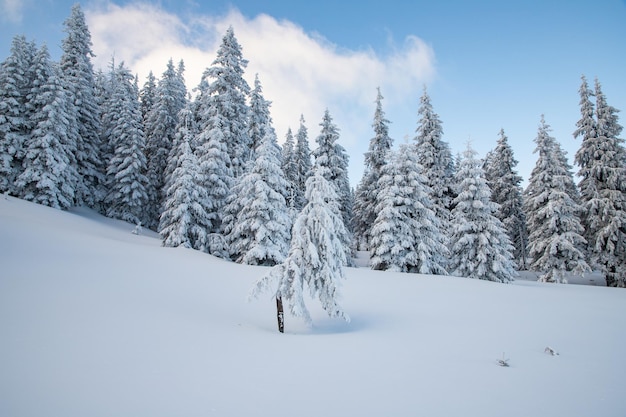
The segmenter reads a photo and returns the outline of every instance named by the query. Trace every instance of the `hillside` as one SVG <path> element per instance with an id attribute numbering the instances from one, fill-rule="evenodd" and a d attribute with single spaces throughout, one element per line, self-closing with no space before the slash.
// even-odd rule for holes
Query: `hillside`
<path id="1" fill-rule="evenodd" d="M 151 416 L 439 416 L 491 417 L 565 416 L 626 416 L 626 399 L 623 394 L 626 342 L 626 291 L 598 286 L 542 284 L 520 279 L 509 285 L 458 278 L 381 272 L 349 267 L 343 289 L 343 305 L 353 321 L 329 320 L 313 302 L 309 303 L 314 321 L 312 328 L 287 315 L 285 335 L 277 333 L 272 295 L 247 303 L 247 291 L 267 269 L 233 264 L 193 250 L 162 248 L 155 233 L 131 234 L 134 226 L 99 216 L 85 208 L 64 212 L 0 195 L 0 415 L 10 417 L 43 416 Z M 560 353 L 554 357 L 543 352 L 548 345 Z M 504 354 L 510 367 L 497 366 Z"/>

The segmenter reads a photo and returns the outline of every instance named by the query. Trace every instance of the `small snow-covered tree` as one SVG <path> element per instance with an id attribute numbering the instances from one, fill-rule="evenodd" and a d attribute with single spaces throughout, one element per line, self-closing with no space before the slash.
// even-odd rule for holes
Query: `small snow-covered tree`
<path id="1" fill-rule="evenodd" d="M 269 108 L 272 103 L 265 99 L 262 92 L 262 86 L 257 73 L 255 76 L 254 87 L 250 93 L 250 102 L 248 126 L 248 135 L 250 139 L 250 144 L 248 160 L 254 160 L 256 150 L 265 137 L 266 131 L 270 122 L 270 113 Z"/>
<path id="2" fill-rule="evenodd" d="M 596 109 L 594 121 L 590 115 L 593 108 L 589 101 L 590 92 L 583 77 L 581 89 L 581 118 L 574 136 L 582 136 L 581 146 L 576 155 L 576 161 L 579 166 L 581 197 L 583 208 L 583 222 L 586 228 L 586 233 L 593 262 L 601 266 L 608 286 L 619 287 L 626 287 L 626 152 L 623 139 L 618 138 L 623 128 L 618 122 L 617 109 L 607 104 L 606 98 L 597 79 L 595 83 Z"/>
<path id="3" fill-rule="evenodd" d="M 22 163 L 24 156 L 26 142 L 32 129 L 32 123 L 29 109 L 27 105 L 27 98 L 33 83 L 33 62 L 36 52 L 36 47 L 34 43 L 28 42 L 24 36 L 14 36 L 11 47 L 11 53 L 0 66 L 0 192 L 16 195 L 15 180 L 22 171 Z"/>
<path id="4" fill-rule="evenodd" d="M 140 107 L 142 116 L 144 123 L 147 121 L 148 115 L 154 106 L 157 99 L 157 80 L 152 70 L 150 70 L 147 77 L 145 82 L 139 92 Z"/>
<path id="5" fill-rule="evenodd" d="M 273 266 L 283 261 L 289 248 L 291 221 L 284 196 L 287 187 L 287 183 L 280 165 L 279 150 L 276 143 L 275 134 L 271 126 L 265 126 L 265 135 L 256 149 L 256 158 L 249 171 L 239 178 L 238 184 L 233 190 L 234 198 L 226 209 L 227 213 L 232 206 L 237 211 L 229 234 L 227 235 L 231 256 L 236 262 L 253 265 Z"/>
<path id="6" fill-rule="evenodd" d="M 444 243 L 445 238 L 441 230 L 441 225 L 433 210 L 433 206 L 418 163 L 414 147 L 407 145 L 402 145 L 397 152 L 390 154 L 389 162 L 381 166 L 381 176 L 378 182 L 377 204 L 375 208 L 376 215 L 371 231 L 370 262 L 372 269 L 429 274 L 447 275 L 445 263 L 449 253 Z"/>
<path id="7" fill-rule="evenodd" d="M 370 141 L 368 150 L 365 154 L 365 170 L 356 192 L 354 214 L 355 239 L 367 248 L 371 239 L 371 229 L 377 214 L 376 208 L 378 187 L 377 182 L 381 175 L 382 167 L 388 162 L 388 155 L 391 149 L 393 142 L 389 135 L 388 121 L 385 116 L 382 106 L 382 101 L 383 97 L 378 87 L 376 102 L 376 108 L 372 125 L 375 135 Z"/>
<path id="8" fill-rule="evenodd" d="M 459 168 L 455 175 L 455 182 L 459 184 L 458 195 L 453 201 L 451 247 L 452 257 L 450 271 L 451 275 L 487 280 L 504 283 L 511 281 L 516 274 L 512 253 L 513 249 L 504 226 L 496 216 L 499 207 L 497 203 L 491 201 L 491 192 L 485 178 L 481 163 L 476 157 L 476 152 L 468 145 Z"/>
<path id="9" fill-rule="evenodd" d="M 349 317 L 338 304 L 340 282 L 344 279 L 343 267 L 346 263 L 344 243 L 341 237 L 346 233 L 342 218 L 339 214 L 338 196 L 334 185 L 326 179 L 330 175 L 324 166 L 316 166 L 314 173 L 307 181 L 306 194 L 307 203 L 298 216 L 293 227 L 290 248 L 286 259 L 280 264 L 275 266 L 258 281 L 252 291 L 251 296 L 255 297 L 277 284 L 276 296 L 279 327 L 279 331 L 283 332 L 282 306 L 284 302 L 293 316 L 302 318 L 310 324 L 311 318 L 304 301 L 305 283 L 308 288 L 310 296 L 319 300 L 323 309 L 332 317 L 340 317 L 348 321 Z"/>
<path id="10" fill-rule="evenodd" d="M 503 129 L 501 129 L 496 147 L 485 160 L 485 176 L 491 190 L 492 200 L 501 206 L 496 214 L 506 228 L 509 237 L 515 249 L 513 254 L 519 269 L 525 269 L 527 262 L 526 246 L 528 241 L 523 203 L 521 183 L 522 179 L 515 169 L 518 162 L 514 157 L 513 153 Z"/>
<path id="11" fill-rule="evenodd" d="M 583 231 L 579 217 L 580 207 L 567 191 L 573 182 L 573 178 L 569 165 L 564 162 L 564 152 L 554 137 L 550 136 L 550 127 L 542 116 L 541 121 L 535 141 L 537 145 L 535 152 L 539 154 L 538 159 L 529 179 L 529 183 L 526 189 L 524 206 L 528 223 L 529 237 L 528 253 L 532 261 L 529 268 L 542 273 L 539 280 L 543 282 L 567 282 L 565 275 L 570 272 L 581 274 L 590 270 L 585 260 L 584 249 L 586 242 L 582 235 Z"/>
<path id="12" fill-rule="evenodd" d="M 33 68 L 35 75 L 34 82 L 28 97 L 28 103 L 31 113 L 33 129 L 25 144 L 25 152 L 22 164 L 22 171 L 15 181 L 17 194 L 20 198 L 56 208 L 67 209 L 74 205 L 78 178 L 75 156 L 76 144 L 74 139 L 77 133 L 73 117 L 73 106 L 64 86 L 59 69 L 51 61 L 47 47 L 43 45 L 35 56 Z"/>
<path id="13" fill-rule="evenodd" d="M 286 197 L 287 205 L 292 212 L 296 212 L 296 194 L 298 171 L 298 167 L 296 158 L 294 137 L 291 128 L 288 128 L 286 135 L 285 142 L 282 148 L 282 155 L 281 166 L 287 182 Z"/>
<path id="14" fill-rule="evenodd" d="M 146 169 L 146 160 L 144 152 L 145 138 L 142 126 L 138 97 L 138 90 L 134 78 L 128 69 L 122 64 L 115 70 L 115 83 L 109 111 L 117 117 L 112 118 L 110 128 L 109 145 L 113 153 L 108 163 L 107 173 L 108 193 L 105 199 L 107 216 L 133 223 L 146 223 L 145 209 L 147 195 L 146 191 L 147 179 L 144 173 Z"/>

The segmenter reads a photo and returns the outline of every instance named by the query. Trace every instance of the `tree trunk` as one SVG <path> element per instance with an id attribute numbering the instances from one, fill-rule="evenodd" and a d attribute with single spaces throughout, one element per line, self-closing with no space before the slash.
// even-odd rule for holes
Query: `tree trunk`
<path id="1" fill-rule="evenodd" d="M 282 299 L 280 295 L 276 296 L 277 317 L 278 325 L 278 329 L 280 333 L 284 333 L 284 315 Z"/>

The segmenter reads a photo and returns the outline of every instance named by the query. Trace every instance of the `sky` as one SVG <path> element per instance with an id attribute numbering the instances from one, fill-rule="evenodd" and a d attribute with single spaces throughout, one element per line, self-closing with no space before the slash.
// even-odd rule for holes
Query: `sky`
<path id="1" fill-rule="evenodd" d="M 251 86 L 257 73 L 267 99 L 272 101 L 272 117 L 281 144 L 289 127 L 297 131 L 300 115 L 304 115 L 312 148 L 325 109 L 329 110 L 341 133 L 340 142 L 350 155 L 350 180 L 354 187 L 362 177 L 364 156 L 373 135 L 372 125 L 377 87 L 381 88 L 384 109 L 395 145 L 413 140 L 417 126 L 419 100 L 425 87 L 443 124 L 444 137 L 455 155 L 464 151 L 469 143 L 482 156 L 496 145 L 500 129 L 504 129 L 519 164 L 517 168 L 525 184 L 536 161 L 534 141 L 542 113 L 554 135 L 568 153 L 571 165 L 580 141 L 571 135 L 580 116 L 578 91 L 583 73 L 591 83 L 597 76 L 610 105 L 626 111 L 626 0 L 437 1 L 405 0 L 370 1 L 222 1 L 166 0 L 156 1 L 86 0 L 81 3 L 92 36 L 95 68 L 106 68 L 113 58 L 137 72 L 142 86 L 149 71 L 160 77 L 169 59 L 185 61 L 187 87 L 191 90 L 198 85 L 203 70 L 211 65 L 223 34 L 231 24 L 248 62 L 245 76 Z M 64 23 L 75 0 L 0 0 L 0 60 L 9 55 L 12 37 L 19 34 L 48 46 L 54 59 L 59 59 Z"/>

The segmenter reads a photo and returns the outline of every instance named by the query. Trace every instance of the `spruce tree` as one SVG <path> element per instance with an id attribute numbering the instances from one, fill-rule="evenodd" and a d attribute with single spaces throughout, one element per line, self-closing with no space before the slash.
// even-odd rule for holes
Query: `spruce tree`
<path id="1" fill-rule="evenodd" d="M 298 168 L 294 138 L 291 128 L 288 128 L 286 135 L 285 142 L 282 148 L 282 158 L 281 163 L 283 172 L 287 181 L 286 197 L 287 205 L 292 212 L 296 212 L 296 189 L 298 186 Z"/>
<path id="2" fill-rule="evenodd" d="M 355 239 L 368 249 L 371 238 L 371 229 L 377 214 L 376 208 L 378 187 L 377 182 L 381 175 L 382 167 L 387 163 L 388 155 L 392 147 L 393 141 L 389 136 L 389 130 L 388 126 L 389 122 L 385 117 L 382 107 L 382 101 L 383 97 L 378 87 L 377 91 L 376 108 L 372 125 L 375 135 L 370 141 L 368 150 L 365 154 L 365 170 L 362 179 L 357 188 L 354 215 Z"/>
<path id="3" fill-rule="evenodd" d="M 295 158 L 297 170 L 294 193 L 294 207 L 296 211 L 300 211 L 306 203 L 305 192 L 306 186 L 306 182 L 312 173 L 312 166 L 311 157 L 312 153 L 309 146 L 308 137 L 308 133 L 303 115 L 301 115 L 299 127 L 296 135 L 295 154 Z"/>
<path id="4" fill-rule="evenodd" d="M 595 84 L 596 103 L 595 120 L 590 116 L 593 108 L 589 100 L 590 92 L 583 76 L 583 84 L 580 89 L 581 97 L 581 119 L 577 124 L 578 128 L 573 135 L 582 137 L 581 147 L 576 154 L 576 161 L 579 167 L 581 198 L 583 206 L 583 219 L 586 229 L 586 235 L 591 253 L 592 261 L 601 266 L 608 286 L 626 288 L 626 152 L 623 139 L 618 138 L 623 128 L 618 122 L 617 109 L 607 104 L 605 97 L 597 78 Z"/>
<path id="5" fill-rule="evenodd" d="M 370 264 L 372 269 L 405 272 L 446 275 L 445 262 L 449 253 L 444 243 L 445 239 L 439 219 L 435 215 L 428 190 L 424 184 L 425 180 L 421 173 L 414 147 L 403 144 L 396 153 L 391 152 L 389 161 L 380 167 L 381 176 L 377 183 L 378 190 L 375 210 L 376 216 L 371 229 L 372 233 L 370 255 Z"/>
<path id="6" fill-rule="evenodd" d="M 211 107 L 211 114 L 207 120 L 209 127 L 202 126 L 204 130 L 214 131 L 225 145 L 228 156 L 228 166 L 235 178 L 243 174 L 246 163 L 250 156 L 252 146 L 248 128 L 249 110 L 246 101 L 251 89 L 243 77 L 244 70 L 247 65 L 247 60 L 243 59 L 241 47 L 235 37 L 233 28 L 229 27 L 218 50 L 216 58 L 211 65 L 204 73 L 203 78 L 206 83 L 206 91 L 202 91 L 203 108 Z"/>
<path id="7" fill-rule="evenodd" d="M 76 146 L 74 139 L 77 133 L 73 117 L 73 106 L 67 93 L 58 67 L 51 62 L 47 47 L 43 45 L 34 57 L 33 70 L 35 75 L 33 85 L 28 96 L 28 103 L 33 129 L 25 143 L 25 152 L 22 164 L 22 171 L 15 181 L 17 194 L 20 198 L 56 208 L 67 209 L 74 205 L 78 178 L 75 156 Z"/>
<path id="8" fill-rule="evenodd" d="M 250 102 L 248 128 L 248 135 L 250 139 L 250 147 L 248 159 L 252 160 L 256 159 L 254 153 L 264 138 L 270 121 L 270 114 L 269 109 L 271 102 L 267 101 L 263 96 L 261 83 L 257 74 L 255 74 L 254 88 L 250 93 Z"/>
<path id="9" fill-rule="evenodd" d="M 168 157 L 172 149 L 178 123 L 178 115 L 185 105 L 185 87 L 181 85 L 172 60 L 170 59 L 156 89 L 156 96 L 154 104 L 148 113 L 144 124 L 146 137 L 146 143 L 145 152 L 147 160 L 147 173 L 148 185 L 147 189 L 148 201 L 146 209 L 148 221 L 146 227 L 156 230 L 161 212 L 164 195 L 165 174 L 164 169 L 167 164 Z"/>
<path id="10" fill-rule="evenodd" d="M 529 179 L 529 184 L 525 191 L 524 207 L 526 212 L 529 234 L 528 254 L 531 260 L 530 269 L 541 273 L 539 280 L 543 282 L 567 282 L 566 277 L 567 273 L 581 274 L 590 270 L 585 260 L 584 249 L 586 242 L 582 235 L 583 231 L 579 217 L 580 207 L 567 190 L 573 183 L 573 176 L 568 165 L 564 160 L 565 153 L 554 137 L 550 136 L 550 127 L 542 116 L 537 136 L 535 140 L 538 159 Z"/>
<path id="11" fill-rule="evenodd" d="M 513 249 L 504 226 L 496 216 L 499 207 L 497 203 L 491 201 L 491 191 L 485 178 L 481 163 L 476 157 L 476 152 L 468 145 L 459 168 L 455 175 L 455 182 L 459 184 L 458 195 L 453 201 L 452 220 L 451 247 L 452 257 L 450 271 L 451 275 L 487 280 L 504 283 L 511 281 L 516 274 L 512 253 Z"/>
<path id="12" fill-rule="evenodd" d="M 65 30 L 67 35 L 62 44 L 63 51 L 60 64 L 66 91 L 70 97 L 71 105 L 70 112 L 77 126 L 77 135 L 70 139 L 76 141 L 75 157 L 79 176 L 79 181 L 77 185 L 76 202 L 94 208 L 101 202 L 103 196 L 99 191 L 104 180 L 104 166 L 100 155 L 101 147 L 99 132 L 100 128 L 100 110 L 96 98 L 96 88 L 91 58 L 95 56 L 92 51 L 91 35 L 86 23 L 84 14 L 79 4 L 72 6 L 70 17 L 64 22 Z"/>
<path id="13" fill-rule="evenodd" d="M 148 115 L 156 103 L 158 94 L 156 90 L 157 90 L 157 80 L 152 70 L 150 70 L 147 77 L 145 82 L 142 87 L 139 93 L 140 106 L 142 118 L 143 122 L 146 123 L 148 119 Z"/>
<path id="14" fill-rule="evenodd" d="M 230 248 L 231 256 L 236 262 L 253 265 L 273 266 L 285 260 L 289 246 L 291 222 L 284 195 L 288 186 L 280 165 L 280 155 L 273 129 L 268 125 L 263 129 L 266 134 L 256 148 L 256 158 L 251 167 L 239 180 L 238 184 L 233 190 L 234 199 L 229 206 L 237 210 L 230 232 L 227 237 Z"/>
<path id="15" fill-rule="evenodd" d="M 278 326 L 280 332 L 284 331 L 283 303 L 285 303 L 293 316 L 303 318 L 307 323 L 311 323 L 311 318 L 304 301 L 305 283 L 308 288 L 310 296 L 319 300 L 323 309 L 332 317 L 340 317 L 348 321 L 348 317 L 338 303 L 340 282 L 344 279 L 343 267 L 346 263 L 344 243 L 342 237 L 346 232 L 339 211 L 336 187 L 327 179 L 330 175 L 328 168 L 316 164 L 314 173 L 307 181 L 305 198 L 307 203 L 298 216 L 292 230 L 291 243 L 287 257 L 281 264 L 275 266 L 258 281 L 252 291 L 251 297 L 256 297 L 262 292 L 270 289 L 271 285 L 277 285 L 276 294 Z"/>
<path id="16" fill-rule="evenodd" d="M 0 192 L 16 195 L 15 180 L 22 171 L 22 164 L 24 157 L 26 142 L 32 129 L 31 113 L 27 105 L 28 97 L 34 80 L 33 63 L 36 52 L 36 47 L 34 43 L 28 42 L 24 36 L 15 36 L 12 42 L 10 56 L 0 65 Z"/>
<path id="17" fill-rule="evenodd" d="M 522 180 L 515 169 L 518 163 L 515 159 L 513 153 L 503 129 L 501 128 L 496 148 L 485 159 L 485 175 L 491 190 L 492 201 L 496 202 L 500 207 L 497 216 L 504 225 L 508 235 L 515 249 L 513 255 L 519 269 L 525 269 L 527 264 L 526 246 L 528 242 L 525 216 L 523 206 L 523 201 L 521 184 Z"/>
<path id="18" fill-rule="evenodd" d="M 109 146 L 113 153 L 108 163 L 107 173 L 108 193 L 105 199 L 107 216 L 137 224 L 146 224 L 146 218 L 145 208 L 147 201 L 147 195 L 146 191 L 147 179 L 144 173 L 146 169 L 146 160 L 144 152 L 145 136 L 142 127 L 138 96 L 138 90 L 134 78 L 128 69 L 122 64 L 115 70 L 115 84 L 109 110 L 116 116 L 112 119 L 110 127 Z"/>
<path id="19" fill-rule="evenodd" d="M 437 113 L 435 113 L 426 89 L 424 88 L 418 111 L 420 117 L 415 139 L 419 163 L 423 168 L 423 173 L 426 178 L 426 184 L 432 191 L 432 198 L 437 215 L 446 229 L 450 220 L 450 212 L 452 201 L 455 195 L 453 176 L 453 162 L 451 153 L 448 143 L 443 140 L 443 134 L 442 123 Z"/>

